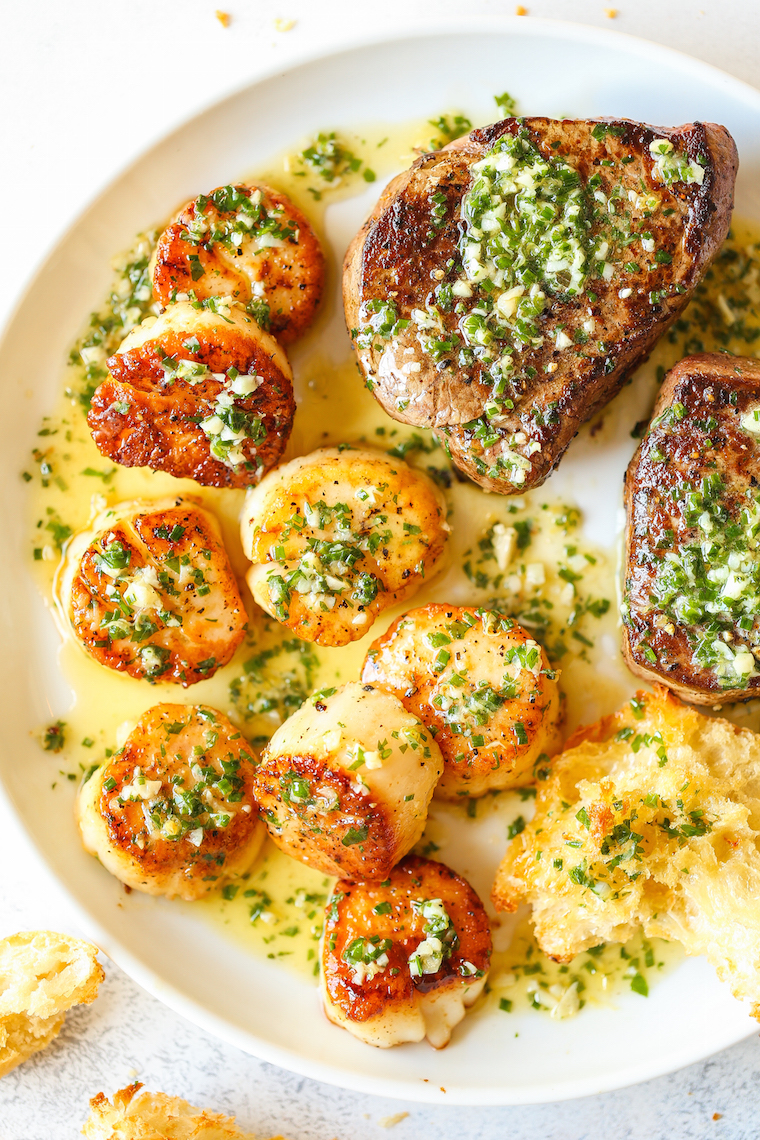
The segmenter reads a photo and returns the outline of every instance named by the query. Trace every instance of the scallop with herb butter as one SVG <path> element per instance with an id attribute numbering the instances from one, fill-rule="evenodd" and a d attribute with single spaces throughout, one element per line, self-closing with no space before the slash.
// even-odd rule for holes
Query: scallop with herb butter
<path id="1" fill-rule="evenodd" d="M 342 880 L 335 885 L 325 913 L 322 959 L 321 992 L 327 1017 L 367 1044 L 384 1047 L 427 1039 L 436 1049 L 446 1046 L 453 1030 L 485 987 L 491 951 L 491 937 L 488 919 L 481 901 L 466 880 L 441 863 L 410 855 L 393 869 L 385 881 L 358 883 Z"/>
<path id="2" fill-rule="evenodd" d="M 95 518 L 88 529 L 72 537 L 57 576 L 55 593 L 59 611 L 81 647 L 102 665 L 140 679 L 190 685 L 209 677 L 230 660 L 243 639 L 247 616 L 215 517 L 190 500 L 180 496 L 150 503 L 141 500 L 107 509 Z"/>
<path id="3" fill-rule="evenodd" d="M 200 300 L 226 296 L 244 305 L 260 326 L 286 344 L 300 337 L 311 322 L 322 293 L 325 261 L 319 242 L 305 217 L 286 196 L 264 185 L 237 184 L 223 186 L 186 204 L 159 238 L 151 266 L 154 293 L 163 306 L 192 296 Z"/>
<path id="4" fill-rule="evenodd" d="M 254 777 L 254 792 L 272 839 L 282 850 L 319 871 L 353 880 L 382 879 L 422 836 L 433 791 L 443 769 L 442 757 L 430 731 L 390 693 L 354 682 L 315 694 L 275 732 L 264 751 Z"/>
<path id="5" fill-rule="evenodd" d="M 379 613 L 414 594 L 437 570 L 448 534 L 445 502 L 430 478 L 401 461 L 371 450 L 328 448 L 298 458 L 270 473 L 247 497 L 241 523 L 243 548 L 253 564 L 246 577 L 254 598 L 261 607 L 303 639 L 325 646 L 341 646 L 364 636 Z"/>
<path id="6" fill-rule="evenodd" d="M 128 887 L 150 894 L 193 900 L 204 896 L 224 882 L 241 877 L 252 865 L 267 834 L 257 815 L 252 785 L 257 758 L 246 741 L 221 712 L 201 705 L 159 704 L 148 710 L 134 726 L 122 746 L 82 784 L 77 798 L 76 815 L 84 847 Z"/>
<path id="7" fill-rule="evenodd" d="M 492 610 L 430 604 L 402 615 L 369 649 L 361 679 L 391 691 L 435 733 L 435 740 L 443 755 L 446 768 L 435 795 L 447 799 L 483 795 L 489 791 L 519 786 L 532 781 L 536 764 L 559 746 L 558 727 L 561 705 L 556 676 L 539 644 L 510 617 Z"/>
<path id="8" fill-rule="evenodd" d="M 242 487 L 254 484 L 280 459 L 289 437 L 295 408 L 290 365 L 283 349 L 240 305 L 213 296 L 202 302 L 176 302 L 156 318 L 148 317 L 131 331 L 107 362 L 110 375 L 95 390 L 88 415 L 88 427 L 101 454 L 126 467 L 145 466 L 209 486 Z"/>

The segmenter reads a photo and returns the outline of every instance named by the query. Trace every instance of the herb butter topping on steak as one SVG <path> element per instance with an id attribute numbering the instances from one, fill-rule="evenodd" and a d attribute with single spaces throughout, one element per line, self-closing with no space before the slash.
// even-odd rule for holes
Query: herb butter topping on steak
<path id="1" fill-rule="evenodd" d="M 624 121 L 563 121 L 511 118 L 477 131 L 419 160 L 391 183 L 347 252 L 344 273 L 344 299 L 347 321 L 367 385 L 390 415 L 400 421 L 433 428 L 460 468 L 487 489 L 511 495 L 542 483 L 558 462 L 580 425 L 611 398 L 686 304 L 728 231 L 737 161 L 734 143 L 724 127 L 700 123 L 665 129 Z"/>
<path id="2" fill-rule="evenodd" d="M 627 538 L 623 651 L 630 668 L 642 677 L 661 680 L 689 701 L 711 704 L 758 696 L 760 686 L 760 362 L 724 354 L 705 354 L 685 358 L 668 374 L 655 407 L 653 420 L 629 467 L 626 478 Z"/>

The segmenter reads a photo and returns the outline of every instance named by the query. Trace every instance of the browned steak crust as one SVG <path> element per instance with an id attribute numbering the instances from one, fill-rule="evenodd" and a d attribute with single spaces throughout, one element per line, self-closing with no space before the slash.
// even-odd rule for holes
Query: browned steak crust
<path id="1" fill-rule="evenodd" d="M 723 126 L 695 123 L 676 128 L 657 128 L 628 121 L 562 121 L 512 118 L 476 131 L 439 152 L 424 155 L 390 184 L 347 252 L 344 269 L 344 306 L 365 382 L 388 413 L 400 421 L 434 428 L 459 467 L 485 488 L 508 494 L 541 484 L 557 464 L 579 427 L 613 396 L 684 307 L 728 232 L 738 160 L 733 140 Z M 409 320 L 413 310 L 439 304 L 434 290 L 461 277 L 461 202 L 473 179 L 472 165 L 487 156 L 502 138 L 522 131 L 543 156 L 561 159 L 577 170 L 583 184 L 589 249 L 608 239 L 613 272 L 601 277 L 601 263 L 590 258 L 585 290 L 574 296 L 553 292 L 538 320 L 544 342 L 515 353 L 515 376 L 509 396 L 514 406 L 489 423 L 487 405 L 494 391 L 490 363 L 473 357 L 464 343 L 460 321 L 484 298 L 483 290 L 441 313 L 434 357 L 423 345 L 414 322 L 390 337 L 366 337 L 368 302 L 392 301 L 401 320 Z M 675 180 L 667 184 L 658 177 L 649 145 L 660 138 L 705 170 L 701 183 Z M 515 479 L 513 458 L 516 452 L 529 461 Z"/>
<path id="2" fill-rule="evenodd" d="M 648 430 L 629 466 L 626 477 L 627 544 L 624 601 L 623 653 L 631 670 L 648 680 L 660 680 L 686 699 L 707 705 L 756 697 L 760 691 L 760 676 L 746 650 L 760 658 L 760 632 L 757 589 L 760 582 L 760 552 L 755 531 L 760 533 L 760 434 L 744 427 L 760 404 L 760 361 L 721 354 L 702 354 L 683 359 L 667 374 Z M 737 655 L 742 667 L 738 672 L 730 663 Z"/>

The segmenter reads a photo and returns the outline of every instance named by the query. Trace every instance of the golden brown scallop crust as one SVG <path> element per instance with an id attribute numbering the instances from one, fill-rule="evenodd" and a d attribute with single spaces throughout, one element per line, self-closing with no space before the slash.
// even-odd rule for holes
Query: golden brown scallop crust
<path id="1" fill-rule="evenodd" d="M 512 619 L 495 611 L 433 603 L 404 613 L 370 647 L 363 667 L 362 680 L 390 691 L 427 726 L 435 729 L 435 741 L 445 760 L 444 774 L 436 790 L 436 797 L 454 800 L 531 782 L 536 761 L 553 753 L 559 745 L 560 696 L 556 676 L 539 644 Z"/>
<path id="2" fill-rule="evenodd" d="M 364 636 L 379 613 L 414 594 L 439 569 L 448 534 L 445 499 L 428 475 L 372 449 L 324 448 L 278 467 L 248 496 L 241 520 L 242 546 L 253 564 L 247 578 L 256 603 L 302 638 L 324 646 L 343 645 Z M 312 566 L 318 570 L 324 593 L 299 592 Z M 332 595 L 325 575 L 335 583 Z"/>
<path id="3" fill-rule="evenodd" d="M 250 336 L 242 335 L 238 326 L 228 329 L 220 319 L 210 336 L 197 332 L 198 349 L 187 349 L 188 337 L 171 329 L 162 334 L 159 342 L 151 341 L 116 354 L 107 360 L 110 376 L 95 390 L 87 422 L 100 453 L 123 466 L 145 466 L 208 486 L 243 487 L 254 485 L 281 457 L 290 434 L 295 408 L 291 378 L 279 366 L 272 340 L 252 325 Z M 245 461 L 233 467 L 214 457 L 200 422 L 214 414 L 216 401 L 226 384 L 210 376 L 194 383 L 168 375 L 163 365 L 166 358 L 205 364 L 210 373 L 225 374 L 233 367 L 240 375 L 260 377 L 261 383 L 250 395 L 235 398 L 234 406 L 250 423 L 251 436 L 242 443 Z"/>
<path id="4" fill-rule="evenodd" d="M 244 637 L 247 615 L 228 557 L 211 517 L 179 498 L 174 506 L 141 509 L 109 525 L 86 549 L 72 579 L 69 597 L 64 602 L 78 642 L 99 664 L 139 679 L 176 683 L 186 687 L 211 676 L 233 656 Z M 121 619 L 131 608 L 123 597 L 142 570 L 158 578 L 157 590 L 165 605 L 164 618 L 152 608 L 140 628 L 130 623 L 123 637 L 110 621 Z"/>
<path id="5" fill-rule="evenodd" d="M 257 833 L 260 829 L 253 789 L 253 780 L 257 759 L 253 749 L 226 717 L 216 709 L 165 703 L 150 708 L 133 728 L 124 745 L 91 779 L 99 781 L 96 809 L 103 822 L 110 852 L 94 851 L 113 874 L 118 872 L 108 859 L 110 853 L 129 870 L 117 876 L 134 888 L 151 893 L 193 899 L 208 893 L 218 883 L 248 867 L 237 866 L 240 855 L 252 847 L 258 852 Z M 160 782 L 160 788 L 145 785 L 152 795 L 140 798 L 140 780 Z M 88 825 L 80 812 L 84 834 Z"/>
<path id="6" fill-rule="evenodd" d="M 323 980 L 330 1001 L 351 1021 L 364 1022 L 388 1012 L 394 1006 L 406 1005 L 417 997 L 446 987 L 459 988 L 468 978 L 475 979 L 488 971 L 492 945 L 489 923 L 481 900 L 466 880 L 441 863 L 410 854 L 392 869 L 384 882 L 363 882 L 337 881 L 325 911 L 323 965 Z M 437 972 L 412 977 L 408 959 L 425 939 L 425 918 L 414 910 L 414 902 L 440 898 L 456 931 L 456 944 Z M 388 965 L 373 977 L 358 983 L 353 978 L 353 967 L 344 957 L 346 949 L 357 938 L 387 942 Z"/>
<path id="7" fill-rule="evenodd" d="M 199 301 L 214 296 L 227 296 L 244 305 L 259 300 L 252 310 L 261 324 L 283 344 L 290 344 L 301 336 L 312 322 L 321 297 L 324 281 L 324 256 L 319 242 L 304 214 L 283 194 L 265 185 L 251 183 L 219 188 L 188 203 L 160 236 L 154 257 L 153 288 L 155 296 L 164 307 L 172 303 L 178 294 L 194 293 Z M 228 241 L 213 241 L 209 232 L 199 241 L 191 241 L 188 225 L 207 223 L 212 229 L 232 228 L 237 210 L 223 208 L 231 198 L 230 191 L 249 196 L 260 192 L 260 200 L 251 214 L 255 235 L 258 224 L 275 228 L 279 244 L 262 248 L 253 253 L 246 252 L 246 241 L 237 246 Z M 259 283 L 260 298 L 251 291 L 254 280 Z"/>
<path id="8" fill-rule="evenodd" d="M 383 879 L 392 866 L 397 847 L 397 837 L 391 820 L 384 810 L 374 810 L 368 806 L 368 797 L 360 791 L 352 774 L 325 763 L 323 759 L 308 755 L 278 755 L 265 748 L 254 777 L 254 792 L 263 819 L 274 842 L 288 854 L 329 875 L 342 874 L 353 879 Z"/>

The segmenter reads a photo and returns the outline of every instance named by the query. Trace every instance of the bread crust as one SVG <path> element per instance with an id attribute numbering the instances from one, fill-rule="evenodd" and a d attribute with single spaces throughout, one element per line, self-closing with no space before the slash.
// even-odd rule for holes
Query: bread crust
<path id="1" fill-rule="evenodd" d="M 114 1093 L 111 1100 L 102 1091 L 90 1100 L 91 1112 L 81 1132 L 87 1140 L 258 1140 L 254 1134 L 240 1129 L 234 1118 L 221 1113 L 197 1108 L 181 1098 L 158 1092 L 141 1092 L 142 1082 L 136 1082 Z M 281 1136 L 271 1140 L 282 1140 Z"/>
<path id="2" fill-rule="evenodd" d="M 97 960 L 98 948 L 82 940 L 49 931 L 28 931 L 15 934 L 0 941 L 0 1077 L 5 1075 L 31 1056 L 45 1048 L 59 1033 L 64 1023 L 66 1012 L 74 1005 L 89 1004 L 95 1000 L 105 973 Z"/>

